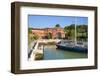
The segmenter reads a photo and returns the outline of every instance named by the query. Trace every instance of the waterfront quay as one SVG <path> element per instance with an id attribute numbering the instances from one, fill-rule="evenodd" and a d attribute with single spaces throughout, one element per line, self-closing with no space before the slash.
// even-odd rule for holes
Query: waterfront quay
<path id="1" fill-rule="evenodd" d="M 51 45 L 49 44 L 55 44 L 59 42 L 60 41 L 62 40 L 55 39 L 57 40 L 51 39 L 48 40 L 44 39 L 46 40 L 42 39 L 40 40 L 36 40 L 31 42 L 28 46 L 28 56 L 29 60 L 39 60 L 43 58 L 44 45 L 49 45 L 47 44 Z"/>
<path id="2" fill-rule="evenodd" d="M 39 39 L 41 40 L 36 40 L 31 42 L 28 47 L 29 47 L 28 50 L 28 58 L 30 61 L 39 60 L 45 60 L 60 59 L 70 59 L 83 58 L 87 58 L 87 53 L 83 53 L 72 51 L 60 49 L 57 49 L 56 43 L 57 45 L 57 43 L 62 41 L 65 42 L 74 42 L 70 40 L 56 39 Z M 85 41 L 84 43 L 86 44 Z"/>

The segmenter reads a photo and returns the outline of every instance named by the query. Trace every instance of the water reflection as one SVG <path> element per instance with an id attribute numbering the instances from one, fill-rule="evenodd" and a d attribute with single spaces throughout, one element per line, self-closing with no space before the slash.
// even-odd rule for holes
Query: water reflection
<path id="1" fill-rule="evenodd" d="M 55 59 L 53 60 L 58 59 L 73 59 L 86 58 L 88 57 L 86 53 L 82 53 L 69 51 L 65 50 L 56 49 L 56 46 L 54 45 L 45 45 L 44 48 L 44 55 L 43 60 L 51 60 Z"/>

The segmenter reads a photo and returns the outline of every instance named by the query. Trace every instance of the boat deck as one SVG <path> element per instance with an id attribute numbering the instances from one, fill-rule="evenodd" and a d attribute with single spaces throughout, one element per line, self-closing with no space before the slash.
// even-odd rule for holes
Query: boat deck
<path id="1" fill-rule="evenodd" d="M 74 42 L 61 42 L 55 45 L 58 47 L 56 48 L 66 50 L 70 51 L 81 52 L 87 53 L 88 51 L 88 47 L 86 43 L 85 42 L 80 44 L 79 43 L 75 44 Z"/>

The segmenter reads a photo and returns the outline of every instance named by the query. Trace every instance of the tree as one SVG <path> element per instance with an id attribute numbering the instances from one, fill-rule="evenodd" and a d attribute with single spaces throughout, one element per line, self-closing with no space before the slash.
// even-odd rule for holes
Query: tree
<path id="1" fill-rule="evenodd" d="M 28 45 L 32 40 L 32 28 L 29 27 L 28 30 Z"/>
<path id="2" fill-rule="evenodd" d="M 32 28 L 28 28 L 28 33 L 32 33 Z"/>
<path id="3" fill-rule="evenodd" d="M 55 27 L 60 27 L 60 24 L 56 24 Z"/>
<path id="4" fill-rule="evenodd" d="M 65 34 L 65 38 L 70 39 L 72 39 L 74 36 L 74 26 L 76 25 L 73 24 L 69 26 L 65 26 L 64 29 Z"/>
<path id="5" fill-rule="evenodd" d="M 77 25 L 76 28 L 77 33 L 76 31 L 77 36 L 76 34 L 77 37 L 75 38 L 79 37 L 77 38 L 86 40 L 88 36 L 88 26 L 86 25 Z M 70 39 L 74 39 L 75 37 L 75 24 L 70 24 L 72 25 L 66 26 L 64 27 L 65 37 L 65 38 Z"/>
<path id="6" fill-rule="evenodd" d="M 40 37 L 38 35 L 34 34 L 32 38 L 32 40 L 36 40 Z"/>
<path id="7" fill-rule="evenodd" d="M 78 38 L 81 40 L 87 40 L 88 34 L 88 26 L 86 25 L 78 25 L 77 30 L 78 28 L 77 32 L 78 34 Z"/>
<path id="8" fill-rule="evenodd" d="M 50 32 L 47 34 L 47 38 L 50 39 L 52 38 L 52 34 Z"/>
<path id="9" fill-rule="evenodd" d="M 75 29 L 75 24 L 72 24 L 68 26 L 68 29 L 71 30 Z"/>

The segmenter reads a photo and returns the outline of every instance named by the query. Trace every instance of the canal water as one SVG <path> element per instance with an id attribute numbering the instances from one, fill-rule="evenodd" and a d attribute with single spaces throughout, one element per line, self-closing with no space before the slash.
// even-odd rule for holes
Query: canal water
<path id="1" fill-rule="evenodd" d="M 62 59 L 73 59 L 86 58 L 89 56 L 85 53 L 74 52 L 66 50 L 57 49 L 56 46 L 57 45 L 45 45 L 44 48 L 44 53 L 43 60 L 49 60 Z"/>

